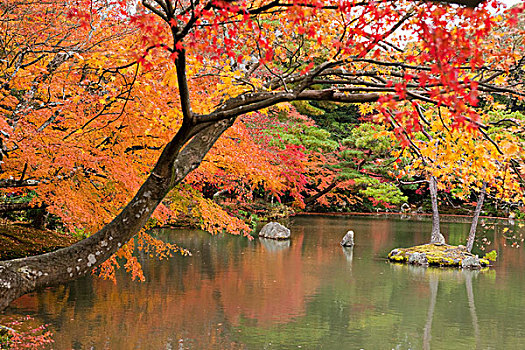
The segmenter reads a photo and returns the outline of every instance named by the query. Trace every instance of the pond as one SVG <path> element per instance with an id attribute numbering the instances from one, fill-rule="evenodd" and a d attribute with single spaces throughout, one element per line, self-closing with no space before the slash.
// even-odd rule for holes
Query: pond
<path id="1" fill-rule="evenodd" d="M 160 237 L 191 249 L 193 257 L 176 256 L 163 262 L 141 255 L 147 282 L 131 282 L 124 272 L 118 273 L 118 284 L 91 277 L 24 296 L 13 303 L 5 315 L 32 315 L 38 323 L 46 323 L 54 334 L 54 349 L 431 349 L 525 349 L 525 253 L 511 244 L 521 244 L 521 227 L 502 221 L 480 227 L 480 235 L 486 238 L 486 250 L 495 249 L 499 252 L 497 264 L 488 271 L 445 270 L 396 265 L 386 262 L 385 257 L 391 249 L 427 242 L 430 230 L 429 220 L 403 220 L 396 218 L 345 216 L 338 217 L 310 216 L 291 218 L 291 242 L 279 242 L 231 236 L 213 236 L 197 230 L 165 230 L 157 232 Z M 444 217 L 442 230 L 450 244 L 465 243 L 469 227 L 466 223 L 451 222 Z M 343 249 L 338 243 L 349 228 L 355 231 L 356 247 Z"/>

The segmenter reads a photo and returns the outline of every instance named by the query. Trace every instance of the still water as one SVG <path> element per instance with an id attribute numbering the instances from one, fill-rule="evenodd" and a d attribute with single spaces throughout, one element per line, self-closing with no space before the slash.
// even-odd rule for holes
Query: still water
<path id="1" fill-rule="evenodd" d="M 6 311 L 7 315 L 33 315 L 39 323 L 47 323 L 54 334 L 54 349 L 525 349 L 525 254 L 522 248 L 511 247 L 513 242 L 521 243 L 519 226 L 500 222 L 480 229 L 480 234 L 490 242 L 488 249 L 497 249 L 499 256 L 496 265 L 488 271 L 445 270 L 395 265 L 386 262 L 385 257 L 392 248 L 424 243 L 428 238 L 430 223 L 425 220 L 405 220 L 381 217 L 294 217 L 289 224 L 292 234 L 291 242 L 278 242 L 231 236 L 213 236 L 196 230 L 166 230 L 158 232 L 158 236 L 191 249 L 193 257 L 176 256 L 168 261 L 158 261 L 148 256 L 141 256 L 147 281 L 143 283 L 132 282 L 124 272 L 119 274 L 117 284 L 91 277 L 21 297 Z M 448 222 L 445 217 L 442 230 L 450 244 L 464 244 L 469 224 Z M 355 231 L 356 246 L 351 249 L 339 247 L 339 241 L 349 228 Z"/>

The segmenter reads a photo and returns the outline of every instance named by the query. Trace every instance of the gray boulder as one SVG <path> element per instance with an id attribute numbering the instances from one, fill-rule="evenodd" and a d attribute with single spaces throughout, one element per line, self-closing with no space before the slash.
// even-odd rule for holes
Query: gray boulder
<path id="1" fill-rule="evenodd" d="M 354 232 L 351 230 L 347 232 L 340 243 L 341 246 L 345 247 L 349 247 L 354 245 Z"/>
<path id="2" fill-rule="evenodd" d="M 481 268 L 481 265 L 478 257 L 476 256 L 468 256 L 461 261 L 461 267 L 464 268 L 477 269 Z"/>
<path id="3" fill-rule="evenodd" d="M 283 239 L 289 239 L 290 237 L 290 230 L 284 226 L 276 222 L 270 222 L 263 227 L 259 233 L 259 237 L 282 240 Z"/>
<path id="4" fill-rule="evenodd" d="M 390 257 L 396 256 L 397 255 L 401 253 L 401 251 L 397 249 L 393 249 L 388 255 Z"/>
<path id="5" fill-rule="evenodd" d="M 411 264 L 425 266 L 429 265 L 428 264 L 428 260 L 425 253 L 419 253 L 415 252 L 408 257 L 408 263 Z"/>

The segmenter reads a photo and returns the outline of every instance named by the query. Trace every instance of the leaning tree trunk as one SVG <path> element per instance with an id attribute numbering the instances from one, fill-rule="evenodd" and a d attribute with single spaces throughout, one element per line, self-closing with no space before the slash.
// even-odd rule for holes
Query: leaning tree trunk
<path id="1" fill-rule="evenodd" d="M 443 236 L 440 232 L 440 221 L 438 207 L 437 182 L 436 176 L 431 176 L 429 183 L 429 188 L 431 196 L 432 210 L 432 228 L 430 244 L 445 244 L 445 240 Z"/>
<path id="2" fill-rule="evenodd" d="M 473 247 L 478 222 L 481 211 L 485 197 L 487 184 L 488 183 L 484 182 L 483 183 L 478 199 L 473 218 L 469 233 L 467 244 L 467 248 L 468 252 L 471 252 Z"/>
<path id="3" fill-rule="evenodd" d="M 184 179 L 187 174 L 197 167 L 221 134 L 233 124 L 234 118 L 204 125 L 183 126 L 170 142 L 165 147 L 150 175 L 127 206 L 122 211 L 119 215 L 95 234 L 69 247 L 46 254 L 0 262 L 0 311 L 8 306 L 11 301 L 24 294 L 36 289 L 73 280 L 89 273 L 113 254 L 143 228 L 152 213 L 170 190 Z"/>

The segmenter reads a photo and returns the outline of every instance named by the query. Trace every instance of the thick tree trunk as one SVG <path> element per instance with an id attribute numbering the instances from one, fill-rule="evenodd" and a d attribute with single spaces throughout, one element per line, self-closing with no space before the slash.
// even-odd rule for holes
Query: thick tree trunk
<path id="1" fill-rule="evenodd" d="M 180 130 L 170 143 L 165 147 L 155 167 L 147 179 L 130 202 L 119 215 L 99 231 L 91 236 L 69 247 L 45 254 L 31 257 L 0 262 L 0 311 L 16 298 L 35 289 L 66 282 L 87 274 L 117 251 L 124 244 L 140 231 L 155 209 L 170 190 L 184 179 L 188 173 L 195 169 L 222 133 L 233 124 L 234 119 L 230 119 L 211 124 L 195 126 Z M 187 140 L 193 135 L 195 135 L 188 143 Z M 181 150 L 186 141 L 186 146 Z"/>
<path id="2" fill-rule="evenodd" d="M 445 244 L 445 240 L 443 236 L 440 232 L 440 221 L 438 207 L 437 181 L 437 180 L 434 176 L 430 176 L 429 187 L 431 196 L 432 212 L 432 228 L 430 244 Z"/>
<path id="3" fill-rule="evenodd" d="M 479 218 L 485 197 L 487 184 L 488 183 L 484 182 L 483 183 L 478 199 L 473 218 L 469 233 L 467 244 L 467 248 L 468 252 L 471 252 L 472 250 L 475 238 L 477 226 Z"/>

